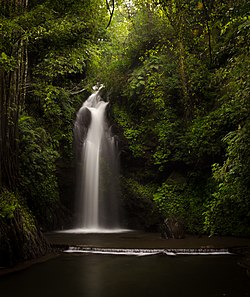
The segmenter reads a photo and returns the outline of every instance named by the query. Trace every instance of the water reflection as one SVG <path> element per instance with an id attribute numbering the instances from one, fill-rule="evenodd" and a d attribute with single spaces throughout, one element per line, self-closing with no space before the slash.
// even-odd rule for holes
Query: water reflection
<path id="1" fill-rule="evenodd" d="M 180 297 L 217 297 L 221 296 L 232 297 L 245 297 L 250 296 L 250 286 L 249 279 L 246 275 L 245 270 L 238 266 L 236 256 L 180 256 L 176 257 L 160 256 L 137 257 L 125 256 L 90 255 L 70 255 L 66 254 L 47 262 L 34 266 L 29 269 L 23 271 L 0 279 L 0 296 L 3 297 L 43 297 L 115 297 L 151 297 L 155 296 Z"/>

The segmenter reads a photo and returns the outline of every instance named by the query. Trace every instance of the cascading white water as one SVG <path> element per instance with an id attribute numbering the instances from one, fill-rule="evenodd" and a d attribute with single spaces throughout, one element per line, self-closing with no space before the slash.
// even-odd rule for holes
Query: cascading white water
<path id="1" fill-rule="evenodd" d="M 109 128 L 106 121 L 106 110 L 108 103 L 101 100 L 100 92 L 103 88 L 102 86 L 89 97 L 83 104 L 77 114 L 74 130 L 76 145 L 78 149 L 79 168 L 78 173 L 77 210 L 77 217 L 76 228 L 85 229 L 93 232 L 108 229 L 116 229 L 120 227 L 119 220 L 119 209 L 118 204 L 119 200 L 118 191 L 119 180 L 118 163 L 118 153 L 116 141 Z"/>

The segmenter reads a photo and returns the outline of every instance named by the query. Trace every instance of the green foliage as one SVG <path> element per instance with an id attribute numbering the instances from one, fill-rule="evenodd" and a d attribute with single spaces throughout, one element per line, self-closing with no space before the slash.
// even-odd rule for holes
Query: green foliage
<path id="1" fill-rule="evenodd" d="M 116 26 L 117 18 L 113 24 L 121 34 L 118 41 L 110 34 L 108 53 L 104 49 L 103 56 L 109 65 L 104 74 L 111 100 L 115 103 L 114 118 L 123 131 L 126 142 L 122 149 L 133 153 L 128 159 L 127 174 L 133 177 L 136 172 L 145 171 L 144 179 L 140 174 L 140 182 L 147 183 L 146 173 L 150 172 L 158 186 L 158 190 L 154 193 L 154 200 L 163 216 L 177 216 L 184 220 L 188 231 L 197 233 L 201 232 L 240 235 L 249 234 L 249 182 L 246 177 L 249 173 L 243 164 L 248 164 L 248 149 L 246 131 L 248 124 L 250 79 L 249 58 L 249 16 L 247 1 L 224 3 L 216 0 L 212 3 L 205 1 L 176 1 L 160 1 L 156 7 L 152 1 L 137 1 L 128 11 L 128 17 L 122 17 L 123 23 Z M 181 168 L 190 178 L 187 184 L 175 184 L 167 180 L 171 173 Z M 115 49 L 111 51 L 114 43 Z"/>
<path id="2" fill-rule="evenodd" d="M 27 94 L 26 103 L 26 111 L 32 116 L 39 119 L 40 125 L 50 134 L 53 148 L 57 150 L 61 157 L 67 159 L 72 159 L 72 147 L 73 137 L 72 128 L 76 110 L 85 99 L 86 94 L 82 97 L 77 95 L 78 91 L 85 89 L 88 82 L 85 81 L 86 76 L 96 64 L 99 60 L 99 40 L 105 36 L 104 25 L 107 15 L 107 10 L 103 2 L 98 0 L 89 2 L 81 1 L 68 1 L 64 0 L 59 3 L 58 1 L 47 1 L 40 5 L 36 5 L 24 16 L 19 21 L 26 30 L 29 40 L 29 62 L 31 77 L 30 86 L 30 90 Z"/>
<path id="3" fill-rule="evenodd" d="M 97 0 L 90 3 L 74 1 L 67 3 L 65 10 L 60 6 L 56 5 L 52 1 L 48 1 L 47 5 L 41 5 L 34 8 L 29 14 L 28 19 L 35 23 L 29 32 L 29 37 L 31 41 L 31 47 L 30 45 L 32 60 L 34 62 L 33 69 L 33 73 L 37 76 L 41 77 L 45 80 L 53 82 L 66 84 L 70 81 L 65 80 L 67 77 L 78 74 L 79 78 L 83 79 L 93 60 L 97 58 L 98 54 L 98 49 L 97 44 L 101 34 L 105 35 L 103 21 L 106 17 L 106 9 L 102 2 Z M 29 25 L 23 20 L 26 26 Z"/>
<path id="4" fill-rule="evenodd" d="M 4 190 L 0 195 L 0 217 L 8 219 L 10 219 L 14 217 L 14 213 L 17 208 L 19 207 L 19 203 L 15 195 L 15 194 L 12 193 L 6 190 Z"/>
<path id="5" fill-rule="evenodd" d="M 197 118 L 193 121 L 193 123 L 187 131 L 183 139 L 189 149 L 187 156 L 187 161 L 192 161 L 195 156 L 200 159 L 206 158 L 208 156 L 214 156 L 219 155 L 224 147 L 221 141 L 221 139 L 230 128 L 233 124 L 231 120 L 231 110 L 222 108 L 216 110 L 205 117 Z"/>
<path id="6" fill-rule="evenodd" d="M 231 128 L 224 132 L 222 138 L 223 142 L 226 147 L 226 155 L 222 163 L 213 165 L 213 176 L 218 185 L 217 189 L 213 194 L 213 198 L 207 206 L 207 209 L 204 214 L 206 230 L 212 234 L 216 233 L 223 234 L 246 235 L 250 234 L 249 223 L 249 211 L 250 207 L 249 200 L 249 151 L 250 153 L 249 144 L 249 92 L 250 88 L 249 79 L 249 58 L 245 51 L 246 47 L 238 48 L 234 48 L 234 57 L 229 60 L 226 66 L 218 70 L 216 74 L 223 86 L 220 101 L 224 110 L 227 110 L 229 115 L 228 120 L 232 125 Z M 230 26 L 234 26 L 234 21 Z M 222 117 L 226 114 L 222 112 Z"/>
<path id="7" fill-rule="evenodd" d="M 141 129 L 140 125 L 138 125 L 132 121 L 126 111 L 124 110 L 119 109 L 117 105 L 114 109 L 114 113 L 116 117 L 118 123 L 123 129 L 123 133 L 128 143 L 130 151 L 131 151 L 134 157 L 143 157 L 144 153 L 145 153 L 145 149 L 140 139 L 141 139 L 142 136 L 144 131 Z"/>
<path id="8" fill-rule="evenodd" d="M 106 34 L 105 28 L 110 18 L 104 1 L 100 0 L 89 1 L 67 0 L 56 1 L 52 0 L 39 1 L 32 0 L 28 1 L 2 1 L 0 16 L 0 62 L 1 90 L 0 99 L 1 113 L 0 134 L 1 150 L 6 161 L 4 165 L 0 161 L 0 188 L 3 180 L 10 178 L 5 174 L 4 167 L 12 169 L 17 174 L 12 178 L 17 181 L 15 185 L 11 180 L 8 185 L 21 193 L 22 200 L 7 190 L 0 194 L 0 238 L 1 242 L 0 253 L 2 253 L 2 246 L 6 244 L 6 251 L 20 259 L 25 259 L 28 255 L 33 257 L 43 249 L 37 246 L 41 243 L 37 235 L 38 231 L 35 227 L 33 214 L 44 229 L 59 227 L 54 222 L 62 209 L 60 204 L 57 177 L 57 163 L 59 158 L 63 159 L 65 163 L 72 161 L 72 150 L 73 134 L 72 129 L 75 112 L 87 96 L 78 91 L 89 88 L 85 78 L 99 62 L 100 50 L 99 45 Z M 9 152 L 11 160 L 15 160 L 18 165 L 7 162 Z M 2 151 L 2 143 L 7 149 Z M 26 205 L 32 210 L 32 216 Z M 6 139 L 1 136 L 7 135 Z"/>
<path id="9" fill-rule="evenodd" d="M 33 118 L 26 116 L 22 116 L 19 121 L 20 135 L 20 165 L 21 187 L 22 194 L 27 200 L 28 205 L 42 224 L 45 220 L 50 221 L 53 216 L 53 210 L 58 204 L 58 187 L 56 175 L 55 176 L 56 166 L 55 162 L 58 157 L 58 153 L 54 150 L 51 139 L 47 132 L 43 128 L 38 126 Z M 47 217 L 43 216 L 47 213 Z"/>
<path id="10" fill-rule="evenodd" d="M 155 191 L 155 185 L 151 184 L 144 185 L 138 182 L 134 179 L 128 178 L 124 179 L 123 177 L 123 182 L 126 183 L 126 187 L 131 189 L 132 192 L 134 192 L 137 199 L 145 199 L 152 200 L 154 191 Z"/>
<path id="11" fill-rule="evenodd" d="M 2 52 L 0 58 L 0 67 L 6 71 L 13 71 L 15 69 L 16 65 L 16 61 L 14 57 L 12 56 L 7 55 L 5 52 Z"/>
<path id="12" fill-rule="evenodd" d="M 158 122 L 155 127 L 155 131 L 157 138 L 158 142 L 158 146 L 156 147 L 155 152 L 153 156 L 154 160 L 154 164 L 159 165 L 159 170 L 163 171 L 165 167 L 169 162 L 173 161 L 178 160 L 179 149 L 180 142 L 179 138 L 180 134 L 180 121 L 176 117 L 176 116 L 171 109 L 165 108 L 163 112 L 162 111 L 162 116 Z"/>
<path id="13" fill-rule="evenodd" d="M 128 35 L 128 43 L 127 54 L 129 58 L 130 64 L 132 67 L 140 65 L 140 57 L 143 57 L 145 52 L 149 51 L 157 46 L 157 45 L 165 43 L 169 38 L 172 38 L 173 34 L 172 28 L 169 25 L 169 21 L 164 14 L 160 6 L 155 5 L 151 3 L 144 3 L 139 4 L 139 6 L 135 12 L 132 20 L 133 28 Z"/>
<path id="14" fill-rule="evenodd" d="M 70 96 L 70 95 L 64 88 L 52 85 L 39 80 L 34 86 L 33 94 L 32 98 L 29 98 L 30 102 L 29 109 L 30 113 L 34 116 L 40 115 L 40 122 L 45 128 L 51 136 L 51 141 L 54 148 L 58 150 L 61 156 L 65 156 L 70 157 L 72 153 L 72 143 L 73 139 L 72 130 L 72 124 L 75 114 L 74 99 L 78 104 L 78 100 Z"/>
<path id="15" fill-rule="evenodd" d="M 166 97 L 171 98 L 171 94 L 173 96 L 174 92 L 178 92 L 179 85 L 178 76 L 174 70 L 176 66 L 175 61 L 176 57 L 172 50 L 165 45 L 161 45 L 145 51 L 141 57 L 139 57 L 140 64 L 129 74 L 127 89 L 125 93 L 130 99 L 130 107 L 140 111 L 149 113 L 157 109 L 157 111 L 161 111 L 166 105 Z M 173 59 L 170 63 L 169 59 Z"/>
<path id="16" fill-rule="evenodd" d="M 212 185 L 201 179 L 201 177 L 197 175 L 197 176 L 194 175 L 191 179 L 189 183 L 183 182 L 176 180 L 168 180 L 161 185 L 154 194 L 154 200 L 160 212 L 164 218 L 169 218 L 174 217 L 179 219 L 183 221 L 186 231 L 193 234 L 202 234 L 204 231 L 204 220 L 202 214 L 206 209 L 206 203 L 209 199 L 211 194 Z"/>
<path id="17" fill-rule="evenodd" d="M 249 107 L 249 57 L 244 54 L 241 54 L 230 61 L 226 67 L 222 67 L 213 74 L 213 83 L 221 85 L 221 90 L 217 89 L 217 107 L 206 115 L 196 117 L 188 128 L 182 140 L 188 149 L 188 154 L 186 154 L 187 161 L 191 161 L 196 157 L 201 160 L 209 156 L 215 158 L 224 153 L 225 148 L 225 144 L 222 140 L 230 131 L 234 131 L 240 125 L 244 122 L 248 115 Z"/>
<path id="18" fill-rule="evenodd" d="M 1 193 L 0 194 L 0 218 L 5 222 L 11 222 L 11 220 L 15 220 L 19 216 L 20 229 L 23 229 L 24 233 L 24 235 L 28 240 L 29 236 L 29 233 L 34 231 L 36 228 L 35 222 L 34 218 L 30 212 L 27 207 L 23 202 L 18 194 L 3 189 Z"/>
<path id="19" fill-rule="evenodd" d="M 123 207 L 127 215 L 128 222 L 126 222 L 130 228 L 138 229 L 151 230 L 155 230 L 160 221 L 159 216 L 160 218 L 158 211 L 155 206 L 153 202 L 153 193 L 155 192 L 156 188 L 154 184 L 150 184 L 144 185 L 138 182 L 136 179 L 130 178 L 121 177 L 122 197 Z"/>
<path id="20" fill-rule="evenodd" d="M 34 39 L 34 43 L 41 47 L 43 47 L 49 44 L 49 48 L 38 54 L 42 56 L 42 60 L 36 65 L 34 74 L 45 77 L 47 79 L 54 79 L 71 74 L 83 73 L 87 71 L 87 63 L 89 63 L 96 54 L 97 50 L 96 45 L 83 33 L 89 31 L 88 24 L 83 21 L 77 16 L 65 16 L 64 18 L 54 19 L 38 27 L 32 34 L 32 38 Z M 34 52 L 36 52 L 34 47 Z"/>
<path id="21" fill-rule="evenodd" d="M 249 120 L 244 127 L 230 133 L 223 139 L 227 146 L 227 158 L 221 166 L 218 164 L 214 164 L 213 176 L 218 183 L 217 191 L 213 195 L 213 200 L 208 205 L 205 214 L 205 224 L 206 228 L 210 233 L 215 234 L 217 233 L 239 235 L 249 234 L 250 216 L 250 197 L 249 193 L 250 175 L 249 169 L 250 163 L 250 159 L 249 130 L 250 125 Z"/>
<path id="22" fill-rule="evenodd" d="M 187 207 L 183 203 L 187 202 L 187 200 L 183 199 L 184 190 L 185 188 L 185 184 L 171 183 L 163 183 L 162 185 L 157 191 L 154 195 L 154 201 L 156 202 L 159 209 L 164 216 L 165 217 L 172 217 L 172 216 L 184 219 L 185 209 Z"/>
<path id="23" fill-rule="evenodd" d="M 143 157 L 148 156 L 148 152 L 154 152 L 151 162 L 158 165 L 160 169 L 164 169 L 164 164 L 175 154 L 171 152 L 172 147 L 168 147 L 169 144 L 173 145 L 176 139 L 172 136 L 177 133 L 179 122 L 170 107 L 170 103 L 174 98 L 179 89 L 179 84 L 178 75 L 174 71 L 175 67 L 174 60 L 170 64 L 168 57 L 175 59 L 174 53 L 164 46 L 157 46 L 156 48 L 146 51 L 140 59 L 141 65 L 138 66 L 129 74 L 128 83 L 123 91 L 128 101 L 129 110 L 127 111 L 116 108 L 114 112 L 118 122 L 124 128 L 124 135 L 128 142 L 129 147 L 135 157 Z M 167 57 L 165 56 L 166 52 L 170 55 Z"/>
<path id="24" fill-rule="evenodd" d="M 221 61 L 228 59 L 228 60 L 236 54 L 243 53 L 247 54 L 249 51 L 249 25 L 250 19 L 249 15 L 241 16 L 235 16 L 227 22 L 224 25 L 221 29 L 220 38 L 223 39 L 223 43 L 219 43 L 215 46 L 218 46 L 218 59 Z"/>

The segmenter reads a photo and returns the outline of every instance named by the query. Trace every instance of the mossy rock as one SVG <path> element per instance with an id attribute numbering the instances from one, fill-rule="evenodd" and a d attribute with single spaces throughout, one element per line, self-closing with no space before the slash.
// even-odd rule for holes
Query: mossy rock
<path id="1" fill-rule="evenodd" d="M 11 192 L 4 190 L 0 195 L 0 266 L 10 266 L 15 264 L 18 262 L 38 257 L 44 255 L 50 249 L 48 244 L 37 227 L 33 216 L 17 195 Z"/>

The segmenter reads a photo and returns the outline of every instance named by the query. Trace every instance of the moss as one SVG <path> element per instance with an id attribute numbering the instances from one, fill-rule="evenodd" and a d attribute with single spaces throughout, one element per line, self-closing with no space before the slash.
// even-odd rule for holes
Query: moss
<path id="1" fill-rule="evenodd" d="M 22 202 L 19 196 L 15 193 L 4 190 L 0 193 L 0 243 L 1 241 L 0 249 L 0 266 L 11 266 L 20 261 L 35 258 L 44 255 L 49 248 L 49 246 L 43 237 L 36 225 L 35 219 L 26 206 Z"/>
<path id="2" fill-rule="evenodd" d="M 129 228 L 136 229 L 141 229 L 149 231 L 156 231 L 162 219 L 159 213 L 153 200 L 153 194 L 155 190 L 155 185 L 144 185 L 135 180 L 136 179 L 122 177 L 121 182 L 122 196 L 123 206 L 125 210 L 126 218 L 126 223 Z"/>
<path id="3" fill-rule="evenodd" d="M 3 191 L 1 195 L 0 196 L 0 217 L 4 219 L 5 218 L 9 218 L 9 219 L 14 217 L 14 213 L 15 211 L 19 206 L 18 200 L 14 194 L 8 191 Z"/>

